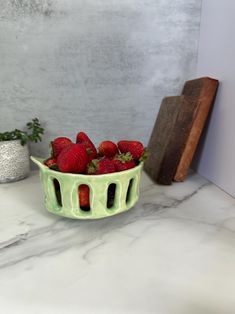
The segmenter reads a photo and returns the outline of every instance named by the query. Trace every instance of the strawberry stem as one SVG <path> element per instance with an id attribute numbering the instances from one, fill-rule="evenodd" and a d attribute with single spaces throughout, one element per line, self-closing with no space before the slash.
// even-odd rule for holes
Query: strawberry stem
<path id="1" fill-rule="evenodd" d="M 149 152 L 147 148 L 145 148 L 143 153 L 139 160 L 140 162 L 144 162 L 149 156 L 150 153 Z"/>
<path id="2" fill-rule="evenodd" d="M 128 153 L 124 153 L 117 155 L 117 158 L 116 159 L 124 163 L 132 160 L 133 158 L 130 152 L 126 152 Z"/>
<path id="3" fill-rule="evenodd" d="M 87 173 L 90 174 L 94 174 L 96 172 L 98 165 L 99 161 L 98 159 L 94 159 L 88 164 L 87 169 Z"/>

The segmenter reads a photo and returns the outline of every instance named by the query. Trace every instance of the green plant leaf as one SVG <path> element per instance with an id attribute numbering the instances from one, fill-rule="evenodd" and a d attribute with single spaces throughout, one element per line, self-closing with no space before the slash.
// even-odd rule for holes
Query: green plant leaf
<path id="1" fill-rule="evenodd" d="M 30 141 L 34 142 L 38 143 L 37 142 L 42 140 L 42 135 L 44 134 L 44 130 L 41 126 L 38 118 L 34 118 L 34 119 L 26 124 L 27 128 L 27 129 L 31 131 L 31 133 L 26 132 L 16 129 L 13 131 L 0 133 L 0 141 L 4 141 L 19 140 L 21 141 L 21 145 L 23 145 L 23 146 L 29 142 Z"/>

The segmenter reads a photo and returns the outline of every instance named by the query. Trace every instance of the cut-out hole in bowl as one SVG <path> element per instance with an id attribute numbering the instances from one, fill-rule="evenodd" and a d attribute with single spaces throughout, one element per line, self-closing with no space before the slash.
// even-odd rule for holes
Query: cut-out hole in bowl
<path id="1" fill-rule="evenodd" d="M 114 206 L 115 197 L 116 189 L 116 185 L 117 184 L 111 183 L 108 188 L 107 193 L 107 208 L 110 209 Z"/>
<path id="2" fill-rule="evenodd" d="M 91 211 L 90 210 L 90 190 L 89 186 L 85 184 L 81 184 L 78 188 L 78 196 L 80 209 L 85 212 Z"/>
<path id="3" fill-rule="evenodd" d="M 58 206 L 62 207 L 62 201 L 61 190 L 59 181 L 57 179 L 53 179 L 53 183 L 55 191 L 55 194 Z"/>
<path id="4" fill-rule="evenodd" d="M 129 203 L 131 199 L 130 200 L 131 195 L 131 191 L 133 184 L 133 179 L 134 181 L 133 177 L 129 182 L 129 183 L 126 196 L 126 204 L 128 204 Z"/>

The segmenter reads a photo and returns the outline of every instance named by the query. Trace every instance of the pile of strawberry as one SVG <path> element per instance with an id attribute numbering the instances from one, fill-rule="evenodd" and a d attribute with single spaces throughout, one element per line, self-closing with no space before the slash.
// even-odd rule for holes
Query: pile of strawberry
<path id="1" fill-rule="evenodd" d="M 68 137 L 58 137 L 51 142 L 52 152 L 51 157 L 45 160 L 44 164 L 50 168 L 61 172 L 68 173 L 95 175 L 117 172 L 127 170 L 133 168 L 146 158 L 147 155 L 146 150 L 141 142 L 137 141 L 121 140 L 116 144 L 111 141 L 104 141 L 100 143 L 98 149 L 97 149 L 85 132 L 78 132 L 76 139 L 76 143 L 73 143 Z"/>

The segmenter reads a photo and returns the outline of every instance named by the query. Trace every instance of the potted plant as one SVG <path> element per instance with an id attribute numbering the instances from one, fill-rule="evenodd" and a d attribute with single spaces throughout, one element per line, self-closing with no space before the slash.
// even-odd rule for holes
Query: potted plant
<path id="1" fill-rule="evenodd" d="M 20 180 L 24 178 L 29 174 L 30 164 L 29 159 L 29 155 L 28 142 L 36 142 L 41 141 L 41 137 L 45 130 L 41 126 L 38 117 L 29 122 L 27 124 L 27 131 L 24 131 L 16 129 L 12 131 L 0 133 L 0 183 L 16 181 Z"/>

